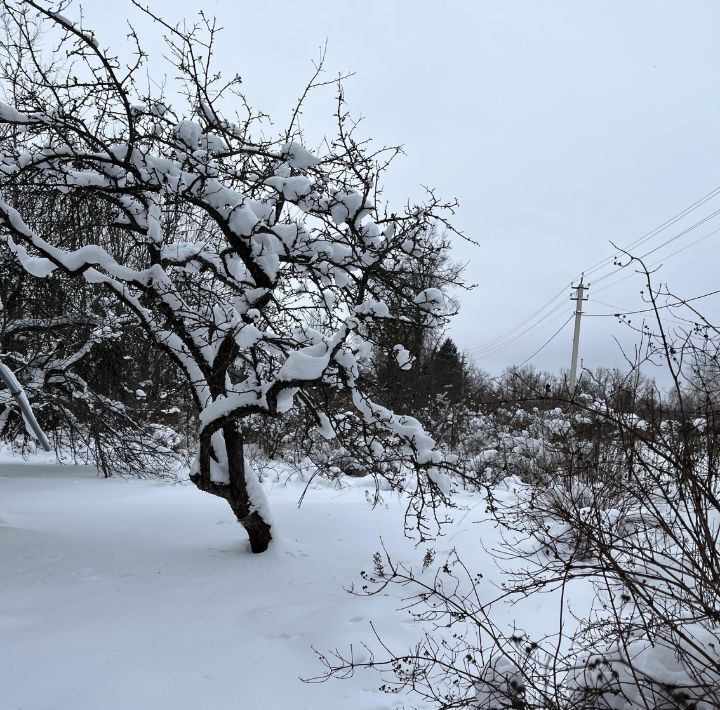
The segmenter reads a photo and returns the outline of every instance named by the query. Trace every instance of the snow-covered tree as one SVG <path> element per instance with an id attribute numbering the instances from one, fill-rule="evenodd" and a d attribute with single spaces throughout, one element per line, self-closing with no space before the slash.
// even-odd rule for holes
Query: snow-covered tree
<path id="1" fill-rule="evenodd" d="M 178 425 L 178 417 L 171 413 L 178 403 L 177 373 L 166 357 L 158 357 L 121 305 L 108 295 L 98 296 L 97 289 L 58 270 L 45 279 L 37 279 L 23 269 L 9 250 L 0 249 L 0 358 L 14 370 L 54 448 L 61 456 L 96 465 L 105 474 L 160 475 L 176 463 L 179 446 L 167 447 L 180 437 L 167 424 Z M 75 209 L 60 211 L 57 202 L 47 202 L 47 195 L 16 191 L 12 202 L 27 214 L 51 216 L 55 238 L 67 244 L 77 232 Z M 0 440 L 24 447 L 34 446 L 15 398 L 8 388 L 0 391 Z M 102 219 L 95 209 L 92 214 L 98 229 L 102 229 Z"/>
<path id="2" fill-rule="evenodd" d="M 271 519 L 255 475 L 245 463 L 241 422 L 248 415 L 278 416 L 296 406 L 303 408 L 325 437 L 333 437 L 333 426 L 314 393 L 323 389 L 347 389 L 369 452 L 382 460 L 385 439 L 400 440 L 406 466 L 398 475 L 414 470 L 417 512 L 447 491 L 440 453 L 416 420 L 396 414 L 372 401 L 360 386 L 359 365 L 370 355 L 377 326 L 392 318 L 432 326 L 446 319 L 443 292 L 437 288 L 413 290 L 402 272 L 447 246 L 431 238 L 438 224 L 446 230 L 453 203 L 443 203 L 430 191 L 424 203 L 391 209 L 383 199 L 381 177 L 399 148 L 376 150 L 356 136 L 356 124 L 349 118 L 338 81 L 337 133 L 313 153 L 305 147 L 298 125 L 302 99 L 283 133 L 268 139 L 263 115 L 252 109 L 239 90 L 239 77 L 225 83 L 210 66 L 216 29 L 210 20 L 190 29 L 179 29 L 144 11 L 167 32 L 167 48 L 179 77 L 170 99 L 156 83 L 140 88 L 145 55 L 138 41 L 133 65 L 127 66 L 107 52 L 91 30 L 61 14 L 69 5 L 2 0 L 6 31 L 1 41 L 4 102 L 0 104 L 0 240 L 27 272 L 42 279 L 59 270 L 111 295 L 185 375 L 199 419 L 197 458 L 190 476 L 199 489 L 224 498 L 247 531 L 253 552 L 265 551 L 271 538 Z M 63 205 L 100 204 L 113 211 L 115 224 L 96 230 L 92 210 L 79 211 L 73 244 L 57 237 L 51 214 L 40 219 L 12 200 L 17 191 L 31 187 Z M 324 83 L 320 66 L 302 96 Z"/>

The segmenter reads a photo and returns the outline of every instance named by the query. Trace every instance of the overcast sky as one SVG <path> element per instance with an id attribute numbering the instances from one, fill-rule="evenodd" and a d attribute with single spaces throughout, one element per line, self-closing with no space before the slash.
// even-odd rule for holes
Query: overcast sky
<path id="1" fill-rule="evenodd" d="M 468 263 L 466 279 L 478 287 L 461 295 L 462 311 L 449 331 L 460 347 L 471 353 L 517 325 L 566 287 L 580 271 L 613 254 L 610 240 L 623 246 L 642 236 L 720 185 L 720 93 L 718 89 L 720 4 L 713 2 L 590 2 L 372 1 L 362 3 L 217 0 L 148 0 L 152 9 L 170 21 L 195 17 L 199 9 L 216 16 L 225 30 L 219 42 L 215 65 L 226 73 L 241 73 L 249 99 L 282 126 L 326 39 L 328 75 L 343 71 L 356 72 L 345 87 L 350 111 L 365 117 L 363 132 L 380 144 L 403 143 L 406 153 L 388 176 L 386 196 L 398 201 L 421 196 L 421 184 L 460 200 L 455 225 L 481 246 L 455 242 L 454 258 Z M 657 279 L 668 282 L 675 293 L 689 298 L 719 288 L 720 232 L 665 260 Z M 102 44 L 122 54 L 127 51 L 125 20 L 131 19 L 154 54 L 160 49 L 157 31 L 125 0 L 85 2 L 87 26 L 95 29 Z M 506 349 L 476 361 L 493 374 L 530 356 L 563 324 L 574 308 L 566 288 L 567 302 L 531 332 L 517 331 Z M 580 349 L 585 366 L 618 364 L 621 360 L 613 337 L 624 334 L 613 318 L 585 318 Z M 590 291 L 589 314 L 641 308 L 639 277 L 599 291 L 621 276 L 607 278 Z M 333 92 L 318 95 L 304 118 L 309 143 L 332 131 Z M 569 366 L 572 322 L 531 363 L 554 371 Z M 720 194 L 643 246 L 640 253 L 656 247 L 720 207 Z M 717 216 L 648 257 L 652 263 L 720 227 Z M 708 315 L 720 315 L 720 298 L 699 301 Z"/>

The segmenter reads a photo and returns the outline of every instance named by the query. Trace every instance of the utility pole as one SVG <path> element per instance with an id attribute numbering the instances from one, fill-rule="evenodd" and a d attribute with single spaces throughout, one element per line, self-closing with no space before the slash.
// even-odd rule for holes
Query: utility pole
<path id="1" fill-rule="evenodd" d="M 579 340 L 582 311 L 582 303 L 589 298 L 584 295 L 588 287 L 583 284 L 584 273 L 582 274 L 579 285 L 571 287 L 575 290 L 575 295 L 570 298 L 576 301 L 575 319 L 571 366 L 569 376 L 569 385 L 570 395 L 573 396 L 575 391 L 577 374 L 577 366 L 579 346 Z"/>

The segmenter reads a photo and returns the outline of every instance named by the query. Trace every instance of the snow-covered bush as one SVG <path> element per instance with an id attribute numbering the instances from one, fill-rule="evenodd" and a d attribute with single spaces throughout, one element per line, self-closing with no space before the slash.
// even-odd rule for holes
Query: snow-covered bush
<path id="1" fill-rule="evenodd" d="M 613 463 L 609 459 L 613 452 L 612 439 L 600 416 L 588 409 L 581 413 L 572 411 L 558 400 L 548 400 L 553 406 L 527 408 L 521 405 L 507 403 L 502 407 L 487 411 L 479 411 L 466 418 L 456 451 L 473 471 L 479 483 L 492 484 L 502 481 L 507 475 L 518 475 L 525 481 L 547 484 L 552 482 L 567 486 L 589 485 L 604 479 L 610 472 Z"/>
<path id="2" fill-rule="evenodd" d="M 429 559 L 419 570 L 387 558 L 376 561 L 372 574 L 365 575 L 365 594 L 385 593 L 390 584 L 404 588 L 404 605 L 425 628 L 424 636 L 406 655 L 395 655 L 387 644 L 362 663 L 341 652 L 322 657 L 327 676 L 341 675 L 360 665 L 383 673 L 390 692 L 409 691 L 436 708 L 521 708 L 529 710 L 647 710 L 651 708 L 709 710 L 720 707 L 720 488 L 717 475 L 717 429 L 708 424 L 715 418 L 715 389 L 699 396 L 692 379 L 702 370 L 702 382 L 720 382 L 720 331 L 693 311 L 691 324 L 678 330 L 641 328 L 640 360 L 623 378 L 623 398 L 588 396 L 567 401 L 561 411 L 532 412 L 508 409 L 484 415 L 485 427 L 478 427 L 474 448 L 489 463 L 487 504 L 500 529 L 502 539 L 489 550 L 505 576 L 495 595 L 482 595 L 483 577 L 468 568 L 454 551 L 442 560 Z M 528 619 L 517 618 L 511 630 L 496 620 L 500 605 L 519 605 L 531 614 L 545 613 L 551 594 L 558 610 L 555 629 L 534 635 L 522 630 Z M 665 363 L 675 390 L 670 398 L 637 389 L 641 364 L 658 360 Z M 656 294 L 646 269 L 648 297 L 661 324 Z"/>

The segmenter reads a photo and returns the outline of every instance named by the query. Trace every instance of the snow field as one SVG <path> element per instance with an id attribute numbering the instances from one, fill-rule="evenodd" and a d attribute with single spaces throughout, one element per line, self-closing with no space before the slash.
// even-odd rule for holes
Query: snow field
<path id="1" fill-rule="evenodd" d="M 298 511 L 297 501 L 304 484 L 270 485 L 268 489 L 280 537 L 267 554 L 251 556 L 245 534 L 224 502 L 197 491 L 194 486 L 144 480 L 101 479 L 89 468 L 4 462 L 0 466 L 0 680 L 4 710 L 182 710 L 338 708 L 387 709 L 392 699 L 377 691 L 378 678 L 364 673 L 351 680 L 317 684 L 300 683 L 298 676 L 320 672 L 310 645 L 323 649 L 371 638 L 370 618 L 387 630 L 390 639 L 410 643 L 415 631 L 388 598 L 359 599 L 343 590 L 369 563 L 382 535 L 394 548 L 412 552 L 412 544 L 403 538 L 400 506 L 370 508 L 361 489 L 311 491 Z"/>
<path id="2" fill-rule="evenodd" d="M 340 491 L 327 485 L 309 491 L 300 509 L 296 506 L 306 482 L 267 479 L 264 484 L 280 536 L 265 555 L 251 555 L 245 534 L 223 501 L 197 491 L 192 484 L 144 480 L 102 479 L 90 468 L 4 460 L 0 462 L 0 679 L 4 710 L 221 710 L 229 709 L 316 710 L 378 710 L 399 707 L 407 698 L 379 693 L 380 677 L 362 670 L 349 680 L 310 684 L 298 680 L 322 672 L 311 648 L 362 651 L 361 641 L 372 642 L 371 620 L 389 645 L 400 653 L 419 638 L 421 630 L 400 607 L 404 590 L 391 587 L 388 594 L 368 598 L 350 595 L 345 589 L 372 565 L 371 556 L 384 545 L 393 556 L 419 566 L 428 545 L 416 546 L 402 535 L 403 505 L 391 493 L 374 509 L 366 500 L 371 483 L 359 479 Z M 497 530 L 484 517 L 483 500 L 468 497 L 445 536 L 430 544 L 439 559 L 455 546 L 468 566 L 484 575 L 483 597 L 495 597 L 501 573 L 486 550 L 497 544 Z M 497 610 L 497 623 L 519 620 L 529 633 L 550 632 L 557 615 L 557 600 L 548 594 Z"/>

